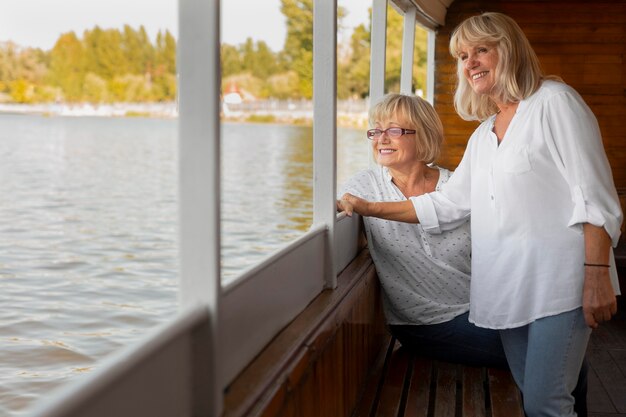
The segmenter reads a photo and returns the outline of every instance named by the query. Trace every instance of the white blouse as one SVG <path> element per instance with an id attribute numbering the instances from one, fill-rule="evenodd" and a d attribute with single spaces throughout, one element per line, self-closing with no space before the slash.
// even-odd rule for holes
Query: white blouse
<path id="1" fill-rule="evenodd" d="M 500 145 L 493 130 L 494 116 L 482 123 L 471 136 L 461 163 L 446 185 L 438 192 L 411 198 L 421 225 L 431 233 L 440 233 L 455 227 L 471 215 L 472 253 L 472 279 L 470 305 L 470 320 L 479 326 L 497 329 L 519 327 L 540 318 L 572 310 L 582 305 L 585 251 L 582 223 L 588 223 L 605 228 L 615 246 L 619 239 L 622 214 L 596 118 L 575 90 L 563 83 L 545 80 L 539 90 L 526 100 L 521 101 Z M 613 256 L 611 251 L 611 279 L 617 294 L 619 289 Z"/>
<path id="2" fill-rule="evenodd" d="M 453 230 L 434 235 L 424 232 L 421 225 L 384 220 L 372 217 L 363 217 L 368 241 L 368 245 L 382 287 L 383 305 L 387 322 L 394 325 L 420 325 L 446 322 L 468 311 L 470 295 L 470 236 L 469 223 L 465 222 Z M 346 192 L 373 201 L 402 201 L 407 199 L 395 185 L 387 168 L 377 166 L 371 169 L 359 172 L 344 185 L 339 195 Z M 450 172 L 441 168 L 437 189 L 449 179 Z"/>

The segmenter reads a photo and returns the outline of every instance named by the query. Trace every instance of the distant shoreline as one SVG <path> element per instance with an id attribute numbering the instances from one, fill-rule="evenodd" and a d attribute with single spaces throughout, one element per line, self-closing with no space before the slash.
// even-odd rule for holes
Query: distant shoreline
<path id="1" fill-rule="evenodd" d="M 178 118 L 178 109 L 175 102 L 164 102 L 162 103 L 123 103 L 101 104 L 80 103 L 76 104 L 60 103 L 22 104 L 0 103 L 0 114 L 23 114 L 47 116 L 80 117 L 143 117 L 173 119 Z M 225 106 L 220 117 L 224 121 L 242 123 L 270 123 L 300 125 L 312 125 L 313 119 L 313 112 L 311 108 L 269 109 L 257 108 L 251 109 L 233 110 Z M 350 109 L 346 110 L 338 109 L 337 116 L 337 126 L 352 128 L 367 128 L 367 112 Z"/>
<path id="2" fill-rule="evenodd" d="M 56 103 L 22 104 L 0 103 L 0 113 L 19 114 L 27 114 L 49 116 L 63 116 L 82 117 L 86 116 L 97 117 L 139 117 L 143 116 L 147 117 L 174 118 L 178 117 L 178 110 L 175 102 L 164 102 L 160 103 L 115 103 L 109 104 L 73 103 Z"/>

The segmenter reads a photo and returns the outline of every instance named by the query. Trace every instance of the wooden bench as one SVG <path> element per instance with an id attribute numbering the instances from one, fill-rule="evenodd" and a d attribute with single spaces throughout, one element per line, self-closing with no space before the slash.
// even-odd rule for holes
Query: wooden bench
<path id="1" fill-rule="evenodd" d="M 457 417 L 524 417 L 520 394 L 509 371 L 498 369 L 475 368 L 430 360 L 412 355 L 391 337 L 387 351 L 379 359 L 355 413 L 353 417 L 424 417 L 431 416 L 442 417 L 446 416 Z"/>

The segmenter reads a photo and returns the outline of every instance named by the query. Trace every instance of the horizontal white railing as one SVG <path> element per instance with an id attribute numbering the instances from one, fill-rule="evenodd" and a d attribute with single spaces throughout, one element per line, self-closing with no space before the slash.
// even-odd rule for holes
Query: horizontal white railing
<path id="1" fill-rule="evenodd" d="M 222 375 L 221 379 L 226 385 L 270 342 L 272 338 L 311 302 L 323 289 L 325 243 L 328 231 L 324 225 L 312 229 L 307 233 L 276 252 L 224 289 L 220 312 L 220 340 L 223 352 L 228 352 L 221 359 Z"/>
<path id="2" fill-rule="evenodd" d="M 154 331 L 151 335 L 98 364 L 98 369 L 58 391 L 47 400 L 42 402 L 30 413 L 28 417 L 164 417 L 217 416 L 216 402 L 212 395 L 214 391 L 211 385 L 213 371 L 208 362 L 214 349 L 210 328 L 209 309 L 203 306 L 188 310 L 169 323 Z"/>

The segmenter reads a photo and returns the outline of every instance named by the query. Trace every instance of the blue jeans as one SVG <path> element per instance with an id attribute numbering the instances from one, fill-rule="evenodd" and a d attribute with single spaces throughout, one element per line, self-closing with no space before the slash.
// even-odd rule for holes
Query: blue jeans
<path id="1" fill-rule="evenodd" d="M 508 368 L 507 362 L 498 331 L 478 327 L 468 321 L 469 313 L 465 313 L 447 322 L 429 325 L 389 325 L 391 332 L 401 344 L 417 354 L 438 360 L 472 366 L 481 366 L 501 368 Z"/>
<path id="2" fill-rule="evenodd" d="M 499 330 L 509 365 L 514 378 L 523 394 L 525 411 L 528 417 L 545 416 L 577 416 L 574 406 L 575 400 L 571 393 L 576 385 L 581 369 L 586 372 L 583 362 L 591 330 L 585 322 L 581 307 L 571 311 L 539 319 L 527 325 L 518 328 Z"/>
<path id="3" fill-rule="evenodd" d="M 390 330 L 394 337 L 406 348 L 419 355 L 442 361 L 461 364 L 470 366 L 504 368 L 509 368 L 499 331 L 478 327 L 468 321 L 469 313 L 465 313 L 447 322 L 429 325 L 389 325 Z M 578 383 L 572 393 L 576 400 L 576 411 L 579 416 L 587 417 L 587 376 L 588 368 L 585 360 L 578 376 Z"/>

